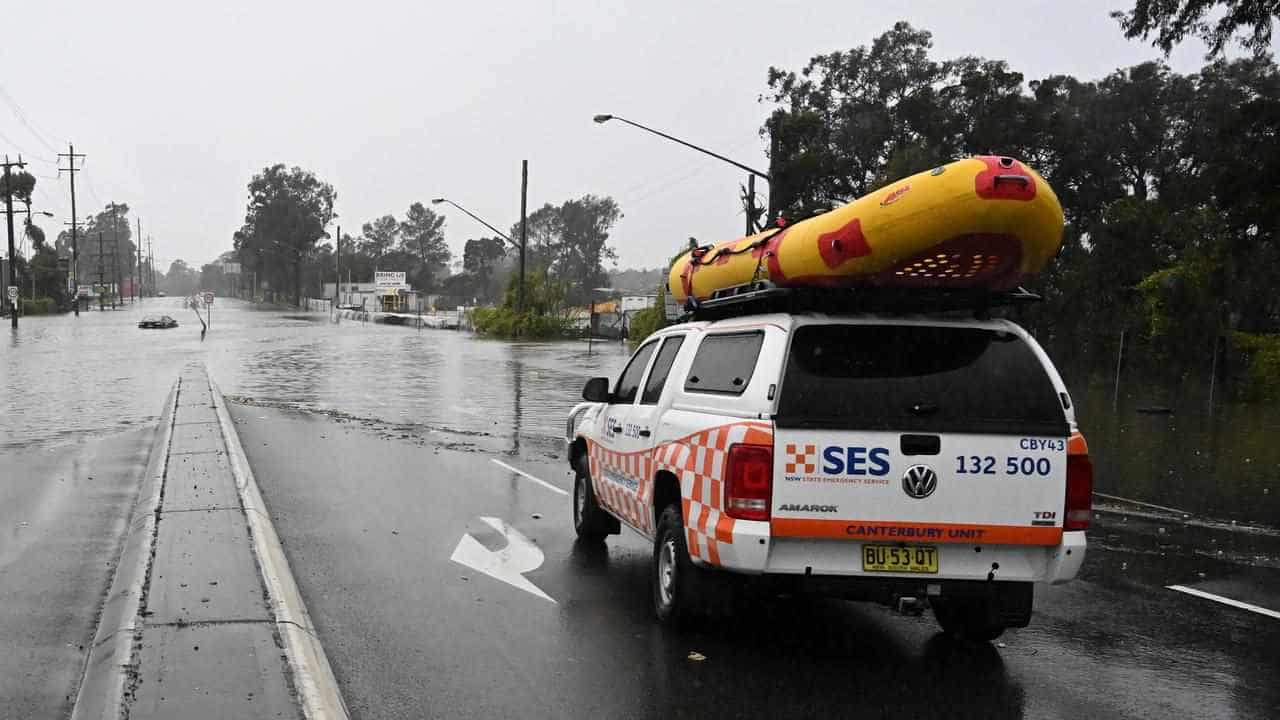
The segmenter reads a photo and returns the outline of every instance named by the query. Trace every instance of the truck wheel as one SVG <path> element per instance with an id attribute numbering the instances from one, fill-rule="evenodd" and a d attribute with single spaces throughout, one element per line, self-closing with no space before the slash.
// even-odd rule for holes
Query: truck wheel
<path id="1" fill-rule="evenodd" d="M 586 541 L 599 542 L 607 535 L 620 533 L 620 523 L 597 504 L 590 477 L 588 458 L 584 455 L 575 462 L 575 476 L 574 491 L 572 496 L 574 529 L 578 537 Z"/>
<path id="2" fill-rule="evenodd" d="M 659 620 L 666 625 L 679 625 L 705 612 L 699 594 L 704 584 L 706 571 L 692 564 L 688 550 L 685 530 L 678 505 L 671 504 L 664 509 L 659 518 L 654 547 L 653 567 L 653 595 L 655 611 Z"/>
<path id="3" fill-rule="evenodd" d="M 935 617 L 944 632 L 954 639 L 972 642 L 989 642 L 1001 636 L 1006 628 L 1004 624 L 993 617 L 988 601 L 978 600 L 937 599 L 931 601 Z"/>

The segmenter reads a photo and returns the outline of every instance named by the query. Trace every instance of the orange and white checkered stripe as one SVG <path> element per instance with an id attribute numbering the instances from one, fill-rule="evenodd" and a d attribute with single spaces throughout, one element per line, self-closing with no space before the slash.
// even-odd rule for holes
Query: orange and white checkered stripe
<path id="1" fill-rule="evenodd" d="M 652 534 L 654 530 L 653 513 L 647 509 L 651 505 L 653 472 L 651 451 L 621 453 L 606 449 L 595 443 L 590 443 L 590 462 L 593 485 L 598 501 L 616 513 L 630 525 L 648 534 Z M 633 494 L 615 483 L 606 480 L 604 476 L 606 472 L 622 476 L 637 483 L 637 492 Z"/>
<path id="2" fill-rule="evenodd" d="M 600 501 L 634 527 L 650 535 L 654 533 L 653 480 L 659 471 L 668 471 L 679 480 L 682 499 L 682 515 L 687 534 L 687 543 L 691 556 L 719 566 L 727 553 L 731 553 L 735 520 L 723 513 L 723 482 L 728 448 L 735 443 L 772 444 L 773 433 L 771 424 L 755 421 L 745 421 L 713 427 L 658 446 L 648 451 L 617 453 L 590 442 L 590 456 L 593 484 Z M 604 479 L 605 470 L 637 482 L 638 491 L 633 494 Z"/>

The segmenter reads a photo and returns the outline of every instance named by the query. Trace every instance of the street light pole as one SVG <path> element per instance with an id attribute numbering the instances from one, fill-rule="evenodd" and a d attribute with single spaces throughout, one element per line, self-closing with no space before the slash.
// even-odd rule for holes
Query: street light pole
<path id="1" fill-rule="evenodd" d="M 519 263 L 520 269 L 520 278 L 518 294 L 518 312 L 523 313 L 525 306 L 526 249 L 527 243 L 527 197 L 528 175 L 528 160 L 522 160 L 521 209 L 521 234 Z"/>
<path id="2" fill-rule="evenodd" d="M 527 193 L 527 161 L 524 161 L 522 185 L 521 242 L 517 243 L 510 237 L 454 201 L 441 197 L 432 199 L 431 203 L 436 205 L 446 203 L 461 211 L 490 230 L 496 235 L 520 251 L 520 271 L 518 288 L 519 310 L 523 311 L 524 301 L 525 273 L 525 244 L 527 236 L 526 205 L 525 200 Z"/>
<path id="3" fill-rule="evenodd" d="M 13 288 L 17 288 L 17 277 L 16 272 L 12 198 L 12 183 L 11 167 L 25 168 L 20 156 L 16 162 L 10 162 L 6 154 L 3 166 L 4 189 L 8 246 L 8 263 L 9 277 L 6 284 Z M 11 326 L 15 331 L 18 327 L 18 302 L 15 297 L 10 304 Z"/>
<path id="4" fill-rule="evenodd" d="M 500 238 L 509 243 L 514 247 L 518 248 L 520 246 L 514 240 L 491 225 L 462 206 L 449 199 L 441 197 L 432 199 L 432 204 L 437 204 L 446 203 L 463 212 L 487 228 Z"/>
<path id="5" fill-rule="evenodd" d="M 740 169 L 748 173 L 748 188 L 746 213 L 747 217 L 746 226 L 748 234 L 753 234 L 758 231 L 755 225 L 755 212 L 754 179 L 758 177 L 768 182 L 772 181 L 769 174 L 743 164 L 707 149 L 660 131 L 612 114 L 597 114 L 592 119 L 598 124 L 602 124 L 611 120 L 617 120 L 720 160 Z"/>

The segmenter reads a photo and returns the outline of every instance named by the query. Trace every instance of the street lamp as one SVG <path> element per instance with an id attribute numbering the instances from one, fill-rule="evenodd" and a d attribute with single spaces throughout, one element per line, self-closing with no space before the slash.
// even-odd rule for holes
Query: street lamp
<path id="1" fill-rule="evenodd" d="M 487 222 L 451 200 L 442 197 L 432 199 L 430 203 L 438 205 L 442 203 L 446 203 L 455 207 L 486 227 L 499 237 L 511 244 L 515 249 L 519 249 L 519 244 Z"/>
<path id="2" fill-rule="evenodd" d="M 441 197 L 432 199 L 431 204 L 436 205 L 446 203 L 453 206 L 490 230 L 499 237 L 512 245 L 514 249 L 519 250 L 521 254 L 521 264 L 518 289 L 518 302 L 520 311 L 524 310 L 525 278 L 523 259 L 524 255 L 524 247 L 486 221 L 455 202 L 446 198 Z"/>
<path id="3" fill-rule="evenodd" d="M 747 216 L 746 231 L 748 235 L 753 234 L 758 231 L 755 225 L 755 179 L 758 177 L 770 183 L 770 193 L 772 188 L 769 174 L 745 165 L 729 158 L 658 130 L 645 126 L 622 117 L 610 114 L 598 114 L 593 117 L 593 121 L 598 124 L 603 124 L 611 120 L 617 120 L 720 160 L 748 173 L 747 205 L 746 212 Z"/>

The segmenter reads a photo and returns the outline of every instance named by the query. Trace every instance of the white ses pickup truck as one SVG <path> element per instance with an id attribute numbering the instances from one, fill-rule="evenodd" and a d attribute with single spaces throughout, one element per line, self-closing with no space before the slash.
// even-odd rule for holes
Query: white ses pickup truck
<path id="1" fill-rule="evenodd" d="M 794 314 L 783 313 L 679 324 L 647 337 L 617 379 L 590 379 L 567 422 L 568 459 L 576 473 L 572 515 L 579 538 L 599 541 L 625 524 L 653 541 L 653 597 L 657 616 L 667 623 L 710 612 L 742 592 L 744 581 L 777 593 L 809 593 L 882 602 L 906 611 L 930 606 L 943 629 L 953 636 L 983 641 L 1030 622 L 1033 583 L 1071 581 L 1083 562 L 1091 509 L 1092 467 L 1063 382 L 1043 350 L 1022 328 L 1008 321 L 907 316 Z"/>

